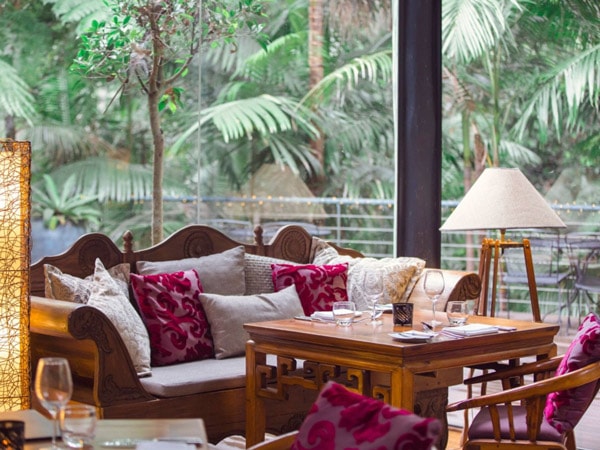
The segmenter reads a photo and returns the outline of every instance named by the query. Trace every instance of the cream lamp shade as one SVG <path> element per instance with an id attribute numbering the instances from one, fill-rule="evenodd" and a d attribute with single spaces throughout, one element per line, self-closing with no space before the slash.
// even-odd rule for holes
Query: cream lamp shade
<path id="1" fill-rule="evenodd" d="M 442 226 L 440 231 L 482 230 L 497 229 L 501 230 L 525 228 L 565 228 L 566 225 L 519 169 L 513 168 L 486 168 Z"/>
<path id="2" fill-rule="evenodd" d="M 29 310 L 30 215 L 30 142 L 0 141 L 0 411 L 12 411 L 29 408 L 30 404 Z"/>

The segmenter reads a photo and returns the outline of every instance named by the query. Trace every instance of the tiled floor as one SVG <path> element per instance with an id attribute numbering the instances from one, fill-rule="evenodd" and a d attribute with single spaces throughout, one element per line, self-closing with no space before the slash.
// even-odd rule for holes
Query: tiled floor
<path id="1" fill-rule="evenodd" d="M 598 425 L 600 418 L 600 395 L 598 395 L 576 428 L 576 440 L 578 449 L 589 450 L 595 450 L 600 448 L 598 436 Z M 462 428 L 463 420 L 463 415 L 461 411 L 460 413 L 451 413 L 448 418 L 450 426 L 456 428 L 451 431 L 448 444 L 447 449 L 454 450 L 460 448 L 459 442 L 460 433 L 459 429 Z M 576 332 L 576 323 L 575 328 L 571 327 L 567 334 L 566 327 L 561 327 L 561 331 L 555 341 L 558 347 L 558 353 L 563 355 Z M 449 399 L 450 402 L 457 401 L 466 397 L 466 388 L 463 386 L 455 386 L 450 388 Z M 553 318 L 546 318 L 546 322 L 551 322 Z M 489 392 L 493 389 L 490 387 Z"/>

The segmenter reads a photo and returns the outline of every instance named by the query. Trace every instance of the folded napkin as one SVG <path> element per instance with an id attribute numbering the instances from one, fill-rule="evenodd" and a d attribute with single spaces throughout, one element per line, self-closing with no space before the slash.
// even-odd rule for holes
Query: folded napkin
<path id="1" fill-rule="evenodd" d="M 333 311 L 316 311 L 310 316 L 313 320 L 332 321 L 334 321 Z M 355 311 L 355 317 L 359 317 L 362 316 L 362 311 Z"/>
<path id="2" fill-rule="evenodd" d="M 435 333 L 427 332 L 423 332 L 415 330 L 410 330 L 410 331 L 395 333 L 396 335 L 409 338 L 430 338 L 435 336 L 436 334 Z"/>
<path id="3" fill-rule="evenodd" d="M 312 319 L 319 320 L 333 321 L 334 319 L 333 312 L 331 311 L 316 311 L 310 316 Z"/>
<path id="4" fill-rule="evenodd" d="M 136 446 L 136 450 L 196 450 L 196 445 L 188 444 L 184 442 L 180 442 L 170 441 L 164 440 L 166 441 L 142 441 L 138 442 Z"/>
<path id="5" fill-rule="evenodd" d="M 444 333 L 462 336 L 472 336 L 479 335 L 497 333 L 499 328 L 491 325 L 481 324 L 476 324 L 474 323 L 461 326 L 453 327 L 447 327 L 443 329 Z"/>

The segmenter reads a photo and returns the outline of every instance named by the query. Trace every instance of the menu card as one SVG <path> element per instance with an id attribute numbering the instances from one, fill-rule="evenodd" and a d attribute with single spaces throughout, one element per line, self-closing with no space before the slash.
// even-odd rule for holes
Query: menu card
<path id="1" fill-rule="evenodd" d="M 454 334 L 461 336 L 472 336 L 488 334 L 496 333 L 498 332 L 498 328 L 492 325 L 472 323 L 464 325 L 455 327 L 448 327 L 444 328 L 444 333 Z"/>

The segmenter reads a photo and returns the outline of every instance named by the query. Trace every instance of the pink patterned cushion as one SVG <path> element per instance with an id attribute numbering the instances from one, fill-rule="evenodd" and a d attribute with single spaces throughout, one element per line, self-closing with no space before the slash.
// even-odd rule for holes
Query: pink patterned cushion
<path id="1" fill-rule="evenodd" d="M 214 357 L 213 343 L 207 319 L 200 301 L 199 296 L 203 291 L 201 282 L 195 269 L 167 274 L 145 275 L 131 274 L 132 290 L 150 337 L 151 361 L 153 366 L 162 366 L 180 362 L 199 360 Z"/>
<path id="2" fill-rule="evenodd" d="M 310 449 L 327 450 L 341 450 L 346 449 L 359 450 L 400 449 L 423 450 L 430 449 L 438 440 L 442 430 L 440 420 L 433 418 L 423 418 L 404 410 L 393 407 L 383 402 L 351 392 L 341 385 L 333 382 L 327 382 L 301 426 L 295 441 L 291 446 L 291 450 L 306 450 Z"/>
<path id="3" fill-rule="evenodd" d="M 330 311 L 334 302 L 339 301 L 347 301 L 348 297 L 346 288 L 347 278 L 347 263 L 328 265 L 313 265 L 271 264 L 274 290 L 279 291 L 293 284 L 296 286 L 296 290 L 300 298 L 305 315 L 310 315 L 316 311 Z"/>
<path id="4" fill-rule="evenodd" d="M 594 396 L 596 383 L 592 383 L 570 390 L 550 393 L 547 397 L 544 413 L 546 420 L 560 432 L 562 433 L 573 429 L 581 418 Z M 557 376 L 577 370 L 600 359 L 600 319 L 593 313 L 589 313 L 582 322 L 574 339 L 565 354 L 556 372 Z"/>

